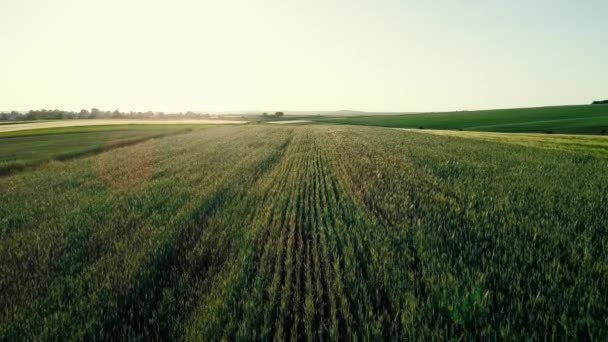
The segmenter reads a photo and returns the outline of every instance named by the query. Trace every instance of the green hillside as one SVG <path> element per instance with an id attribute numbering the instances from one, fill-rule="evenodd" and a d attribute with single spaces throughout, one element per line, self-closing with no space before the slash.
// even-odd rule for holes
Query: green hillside
<path id="1" fill-rule="evenodd" d="M 394 115 L 380 115 L 339 118 L 335 117 L 319 119 L 320 122 L 391 127 L 443 129 L 507 132 L 544 132 L 548 131 L 574 133 L 600 134 L 608 129 L 608 105 L 574 105 L 572 106 L 563 106 L 528 108 L 433 113 Z"/>

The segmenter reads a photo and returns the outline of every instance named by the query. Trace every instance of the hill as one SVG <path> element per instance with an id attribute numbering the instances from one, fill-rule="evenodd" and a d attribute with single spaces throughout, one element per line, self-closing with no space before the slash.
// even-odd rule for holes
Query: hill
<path id="1" fill-rule="evenodd" d="M 562 106 L 508 109 L 413 114 L 393 115 L 374 115 L 350 117 L 333 117 L 317 119 L 318 122 L 376 126 L 410 128 L 420 128 L 485 131 L 506 132 L 552 132 L 588 134 L 602 134 L 608 130 L 608 106 L 588 105 L 572 105 L 570 106 Z"/>

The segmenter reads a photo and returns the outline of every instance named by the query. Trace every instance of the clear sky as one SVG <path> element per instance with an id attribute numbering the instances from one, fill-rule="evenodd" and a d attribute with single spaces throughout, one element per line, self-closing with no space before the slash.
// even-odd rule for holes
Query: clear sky
<path id="1" fill-rule="evenodd" d="M 608 0 L 405 1 L 372 0 L 360 1 L 303 0 L 299 1 L 193 0 L 0 0 L 0 110 L 22 110 L 52 108 L 75 110 L 94 107 L 102 109 L 183 111 L 190 110 L 318 110 L 421 111 L 474 109 L 587 103 L 595 99 L 608 99 Z"/>

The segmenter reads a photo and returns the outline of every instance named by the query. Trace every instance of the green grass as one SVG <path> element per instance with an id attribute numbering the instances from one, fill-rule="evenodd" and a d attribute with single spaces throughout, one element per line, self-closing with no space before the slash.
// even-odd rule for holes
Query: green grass
<path id="1" fill-rule="evenodd" d="M 159 138 L 70 160 L 48 163 L 30 171 L 0 176 L 0 340 L 182 339 L 189 340 L 348 339 L 351 335 L 367 340 L 558 340 L 600 340 L 608 335 L 608 210 L 608 157 L 588 150 L 527 145 L 374 127 L 326 125 L 288 126 L 248 125 L 235 127 L 217 127 Z"/>
<path id="2" fill-rule="evenodd" d="M 171 134 L 184 133 L 198 126 L 166 125 L 124 125 L 122 126 L 90 126 L 34 129 L 0 133 L 0 175 L 6 174 L 33 167 L 50 160 L 64 160 L 113 148 Z"/>
<path id="3" fill-rule="evenodd" d="M 608 131 L 608 105 L 579 105 L 577 106 L 567 106 L 509 109 L 435 113 L 394 115 L 359 116 L 355 117 L 317 119 L 318 122 L 389 127 L 438 129 L 507 132 L 543 132 L 550 131 L 564 133 L 602 134 L 602 130 Z"/>

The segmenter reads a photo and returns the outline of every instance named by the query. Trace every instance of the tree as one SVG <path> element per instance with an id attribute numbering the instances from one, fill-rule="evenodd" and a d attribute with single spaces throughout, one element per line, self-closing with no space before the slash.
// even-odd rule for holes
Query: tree
<path id="1" fill-rule="evenodd" d="M 91 108 L 91 117 L 95 118 L 100 116 L 100 110 L 96 108 Z"/>
<path id="2" fill-rule="evenodd" d="M 8 112 L 7 119 L 9 120 L 16 121 L 14 120 L 19 120 L 20 117 L 22 117 L 21 113 L 20 113 L 16 111 L 12 110 L 9 114 Z"/>
<path id="3" fill-rule="evenodd" d="M 282 112 L 275 112 L 275 117 L 280 117 L 284 116 L 284 113 Z"/>
<path id="4" fill-rule="evenodd" d="M 604 104 L 608 104 L 608 100 L 604 100 L 602 101 L 594 101 L 593 100 L 592 105 Z"/>

